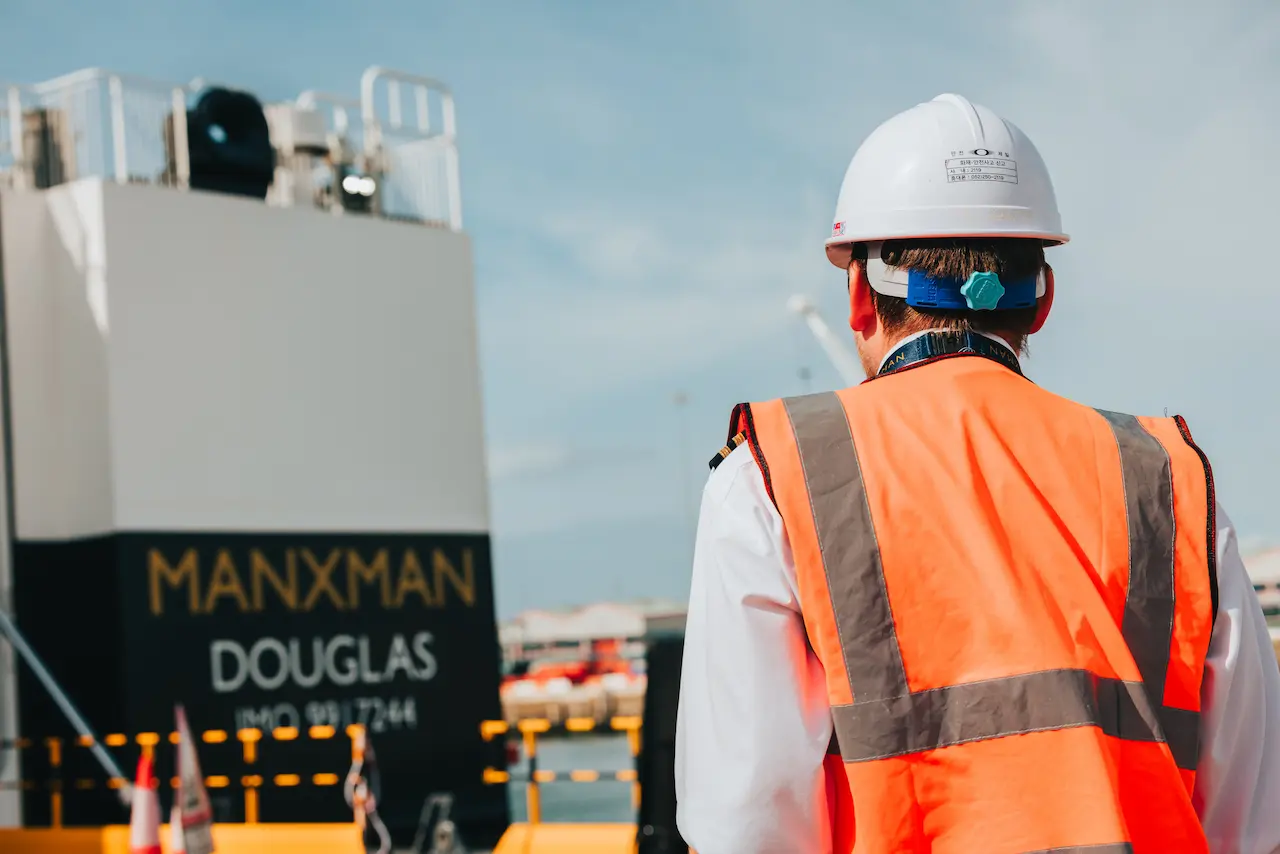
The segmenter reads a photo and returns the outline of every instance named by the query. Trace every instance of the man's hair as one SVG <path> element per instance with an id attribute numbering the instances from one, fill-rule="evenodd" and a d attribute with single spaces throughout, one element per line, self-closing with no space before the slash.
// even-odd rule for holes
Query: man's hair
<path id="1" fill-rule="evenodd" d="M 1004 282 L 1038 274 L 1045 262 L 1043 244 L 1038 240 L 1022 238 L 932 238 L 924 239 L 885 241 L 880 255 L 886 264 L 909 270 L 919 271 L 932 277 L 966 279 L 973 271 L 995 272 Z M 1005 335 L 1019 352 L 1025 350 L 1026 340 L 1036 316 L 1036 307 L 996 311 L 914 308 L 903 298 L 884 296 L 872 289 L 872 299 L 878 318 L 886 333 L 896 339 L 932 328 L 967 330 Z M 855 247 L 855 256 L 865 270 L 866 244 Z"/>

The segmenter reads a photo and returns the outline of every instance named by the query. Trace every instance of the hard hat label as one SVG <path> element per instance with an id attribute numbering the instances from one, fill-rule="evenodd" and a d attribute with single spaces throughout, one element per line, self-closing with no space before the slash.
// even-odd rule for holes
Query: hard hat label
<path id="1" fill-rule="evenodd" d="M 980 181 L 992 181 L 1018 184 L 1017 162 L 1013 159 L 1003 156 L 979 156 L 978 155 L 954 157 L 944 160 L 948 183 Z M 966 152 L 951 152 L 955 154 L 969 154 Z M 979 151 L 987 152 L 986 148 Z"/>

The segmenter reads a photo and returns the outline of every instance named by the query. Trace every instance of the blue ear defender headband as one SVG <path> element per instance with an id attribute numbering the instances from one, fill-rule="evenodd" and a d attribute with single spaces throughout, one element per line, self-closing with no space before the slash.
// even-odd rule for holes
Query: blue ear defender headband
<path id="1" fill-rule="evenodd" d="M 931 309 L 1006 310 L 1033 307 L 1045 292 L 1044 271 L 1015 280 L 1002 280 L 995 272 L 975 271 L 966 278 L 935 278 L 914 270 L 905 270 L 885 264 L 881 258 L 881 242 L 867 244 L 866 272 L 871 287 L 882 295 L 904 298 L 911 307 Z"/>

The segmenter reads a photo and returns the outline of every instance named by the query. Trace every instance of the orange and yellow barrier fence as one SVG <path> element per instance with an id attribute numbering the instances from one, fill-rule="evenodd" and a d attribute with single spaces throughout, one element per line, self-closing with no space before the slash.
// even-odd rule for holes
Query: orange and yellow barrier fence
<path id="1" fill-rule="evenodd" d="M 617 771 L 601 771 L 593 769 L 579 769 L 564 771 L 543 770 L 538 768 L 538 738 L 552 731 L 553 725 L 549 719 L 522 719 L 514 727 L 521 735 L 528 768 L 521 774 L 490 768 L 484 771 L 484 782 L 490 784 L 513 782 L 525 782 L 528 824 L 539 824 L 541 820 L 541 799 L 540 784 L 559 781 L 585 783 L 612 780 L 632 783 L 632 806 L 638 808 L 641 794 L 638 773 L 634 766 L 642 746 L 642 718 L 638 716 L 615 716 L 608 721 L 608 729 L 626 734 L 634 768 Z M 594 718 L 567 718 L 557 729 L 568 733 L 589 733 L 601 729 Z M 509 733 L 512 728 L 506 721 L 484 721 L 481 725 L 481 735 L 487 742 Z"/>
<path id="2" fill-rule="evenodd" d="M 285 790 L 301 787 L 339 787 L 358 750 L 359 725 L 352 725 L 342 733 L 350 742 L 350 751 L 334 752 L 328 769 L 294 773 L 269 773 L 262 768 L 261 757 L 263 743 L 336 742 L 340 733 L 332 726 L 313 726 L 304 730 L 285 726 L 273 730 L 243 729 L 238 731 L 208 730 L 198 734 L 201 765 L 211 796 L 222 790 L 240 788 L 243 798 L 243 824 L 257 824 L 260 813 L 259 791 L 269 788 Z M 48 796 L 48 827 L 63 828 L 66 798 L 75 794 L 118 789 L 128 781 L 118 778 L 105 778 L 96 764 L 85 760 L 69 763 L 78 748 L 86 755 L 95 742 L 85 737 L 67 739 L 52 737 L 38 740 L 21 738 L 10 741 L 0 740 L 0 750 L 16 750 L 22 758 L 23 768 L 43 766 L 44 776 L 25 777 L 15 782 L 0 782 L 0 790 L 45 791 Z M 146 732 L 129 737 L 123 734 L 110 734 L 101 739 L 103 745 L 118 753 L 144 753 L 154 758 L 162 737 L 160 733 Z M 180 739 L 177 731 L 167 734 L 167 742 L 176 745 Z M 176 775 L 167 781 L 173 790 L 179 786 Z M 227 752 L 236 745 L 234 760 Z M 276 769 L 284 763 L 271 762 Z M 238 768 L 226 768 L 234 761 Z"/>
<path id="3" fill-rule="evenodd" d="M 559 723 L 546 719 L 524 719 L 511 726 L 502 721 L 487 721 L 481 724 L 481 736 L 487 741 L 519 732 L 528 764 L 522 774 L 487 768 L 484 777 L 486 783 L 526 782 L 527 822 L 512 824 L 494 849 L 494 854 L 634 854 L 642 848 L 638 825 L 633 821 L 613 823 L 548 823 L 542 821 L 539 784 L 560 781 L 583 783 L 614 780 L 632 783 L 632 803 L 638 809 L 641 794 L 636 763 L 642 748 L 642 718 L 638 716 L 615 716 L 603 726 L 591 718 L 571 718 Z M 566 735 L 597 732 L 602 729 L 626 733 L 633 767 L 619 771 L 603 771 L 592 769 L 554 771 L 538 769 L 539 737 L 553 733 Z"/>

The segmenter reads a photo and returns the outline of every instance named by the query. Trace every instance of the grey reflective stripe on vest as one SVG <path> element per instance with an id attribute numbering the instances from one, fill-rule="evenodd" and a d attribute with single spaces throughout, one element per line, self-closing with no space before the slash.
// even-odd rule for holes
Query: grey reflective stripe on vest
<path id="1" fill-rule="evenodd" d="M 1124 485 L 1129 534 L 1129 576 L 1122 631 L 1148 693 L 1159 714 L 1162 729 L 1180 768 L 1195 769 L 1198 760 L 1199 740 L 1199 715 L 1193 712 L 1163 706 L 1163 700 L 1172 644 L 1175 602 L 1175 521 L 1171 464 L 1166 448 L 1133 416 L 1096 409 L 1109 423 L 1119 449 Z"/>
<path id="2" fill-rule="evenodd" d="M 843 406 L 834 392 L 787 399 L 783 401 L 795 435 L 846 668 L 857 702 L 870 703 L 907 695 L 908 689 L 882 568 L 881 559 L 851 432 Z"/>
<path id="3" fill-rule="evenodd" d="M 1093 726 L 1114 737 L 1138 741 L 1160 741 L 1156 713 L 1141 683 L 1099 677 L 1085 670 L 1062 668 L 920 691 L 881 701 L 859 701 L 832 709 L 844 761 L 868 761 L 914 753 L 964 743 L 1033 732 Z"/>
<path id="4" fill-rule="evenodd" d="M 1052 670 L 914 692 L 909 691 L 857 453 L 844 408 L 834 392 L 782 400 L 796 440 L 837 629 L 854 703 L 833 708 L 836 741 L 845 762 L 860 762 L 910 754 L 955 744 L 1038 731 L 1093 725 L 1113 737 L 1143 741 L 1167 741 L 1179 767 L 1194 769 L 1198 751 L 1198 714 L 1161 706 L 1169 655 L 1173 607 L 1173 506 L 1169 459 L 1162 446 L 1133 419 L 1104 412 L 1120 447 L 1130 535 L 1130 582 L 1122 630 L 1144 679 L 1143 684 L 1099 677 L 1084 670 Z"/>

